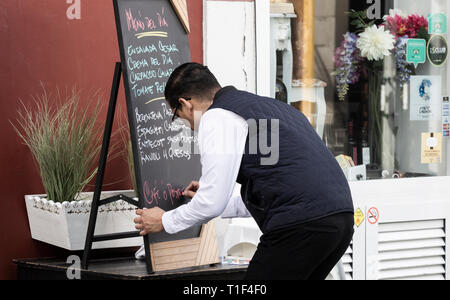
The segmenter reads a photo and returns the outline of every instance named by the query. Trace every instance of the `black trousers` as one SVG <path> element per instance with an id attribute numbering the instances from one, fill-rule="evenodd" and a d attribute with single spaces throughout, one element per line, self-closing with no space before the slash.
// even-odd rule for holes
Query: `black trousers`
<path id="1" fill-rule="evenodd" d="M 353 227 L 354 223 L 354 217 L 352 213 L 339 213 L 312 221 L 274 231 L 263 235 L 261 238 L 255 254 L 251 261 L 247 271 L 246 280 L 324 280 L 345 253 L 352 239 L 354 231 Z"/>

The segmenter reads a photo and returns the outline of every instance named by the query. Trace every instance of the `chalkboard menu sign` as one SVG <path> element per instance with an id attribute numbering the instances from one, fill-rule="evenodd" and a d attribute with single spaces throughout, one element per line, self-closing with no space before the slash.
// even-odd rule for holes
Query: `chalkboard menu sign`
<path id="1" fill-rule="evenodd" d="M 182 195 L 184 188 L 193 180 L 198 180 L 200 176 L 200 164 L 195 135 L 188 126 L 181 121 L 171 122 L 173 112 L 163 96 L 167 80 L 176 67 L 191 60 L 188 37 L 169 0 L 114 0 L 114 4 L 126 97 L 138 192 L 141 201 L 148 209 L 157 206 L 168 212 L 188 202 Z M 165 233 L 149 235 L 150 243 L 198 237 L 202 227 L 198 226 L 175 235 L 169 235 Z"/>

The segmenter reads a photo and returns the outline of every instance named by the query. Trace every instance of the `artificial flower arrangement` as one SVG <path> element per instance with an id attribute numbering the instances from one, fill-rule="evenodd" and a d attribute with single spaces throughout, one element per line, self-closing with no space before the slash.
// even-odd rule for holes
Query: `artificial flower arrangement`
<path id="1" fill-rule="evenodd" d="M 408 84 L 411 76 L 414 72 L 414 65 L 407 62 L 406 58 L 407 52 L 407 40 L 410 38 L 422 38 L 428 41 L 429 37 L 428 32 L 428 21 L 425 17 L 414 14 L 408 15 L 399 10 L 390 10 L 390 14 L 383 18 L 383 23 L 377 26 L 374 21 L 368 20 L 366 11 L 359 12 L 351 9 L 349 16 L 352 20 L 351 24 L 355 26 L 357 30 L 356 32 L 348 32 L 344 35 L 344 39 L 336 51 L 334 60 L 336 69 L 333 73 L 336 79 L 337 91 L 340 100 L 345 100 L 350 85 L 356 84 L 360 80 L 361 76 L 367 77 L 369 76 L 376 77 L 377 72 L 382 71 L 384 58 L 392 54 L 394 56 L 397 70 L 397 80 L 401 87 Z M 373 87 L 377 89 L 381 82 L 376 82 Z"/>

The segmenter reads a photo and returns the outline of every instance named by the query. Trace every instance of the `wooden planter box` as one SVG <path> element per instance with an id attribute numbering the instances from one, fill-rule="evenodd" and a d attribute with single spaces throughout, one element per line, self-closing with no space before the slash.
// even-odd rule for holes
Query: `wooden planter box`
<path id="1" fill-rule="evenodd" d="M 83 193 L 80 197 L 80 201 L 57 203 L 45 199 L 46 195 L 26 195 L 25 200 L 32 238 L 52 245 L 72 251 L 76 251 L 83 250 L 89 221 L 90 211 L 93 193 Z M 135 229 L 133 220 L 136 216 L 135 211 L 135 207 L 123 201 L 118 201 L 99 208 L 95 234 L 97 235 L 124 232 L 134 231 Z M 97 242 L 93 244 L 93 249 L 117 248 L 126 247 L 133 247 L 142 245 L 143 239 L 140 237 L 135 238 L 102 242 Z M 119 194 L 123 194 L 133 198 L 134 191 L 118 191 L 116 192 L 106 192 L 102 193 L 102 198 L 107 198 Z"/>

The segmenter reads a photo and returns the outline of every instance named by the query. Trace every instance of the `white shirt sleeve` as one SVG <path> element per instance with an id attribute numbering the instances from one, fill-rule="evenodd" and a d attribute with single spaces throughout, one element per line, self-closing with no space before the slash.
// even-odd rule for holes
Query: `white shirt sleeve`
<path id="1" fill-rule="evenodd" d="M 199 183 L 199 190 L 190 202 L 164 214 L 162 218 L 163 227 L 167 233 L 172 234 L 182 231 L 197 224 L 203 224 L 224 213 L 224 217 L 249 216 L 240 196 L 232 196 L 245 147 L 248 131 L 247 122 L 241 117 L 229 111 L 221 109 L 213 109 L 206 112 L 202 117 L 199 128 L 198 135 L 202 169 L 202 173 Z"/>
<path id="2" fill-rule="evenodd" d="M 236 195 L 233 195 L 230 199 L 226 208 L 222 214 L 221 215 L 222 218 L 247 218 L 251 217 L 251 215 L 245 206 L 242 200 L 242 198 L 240 194 Z"/>

